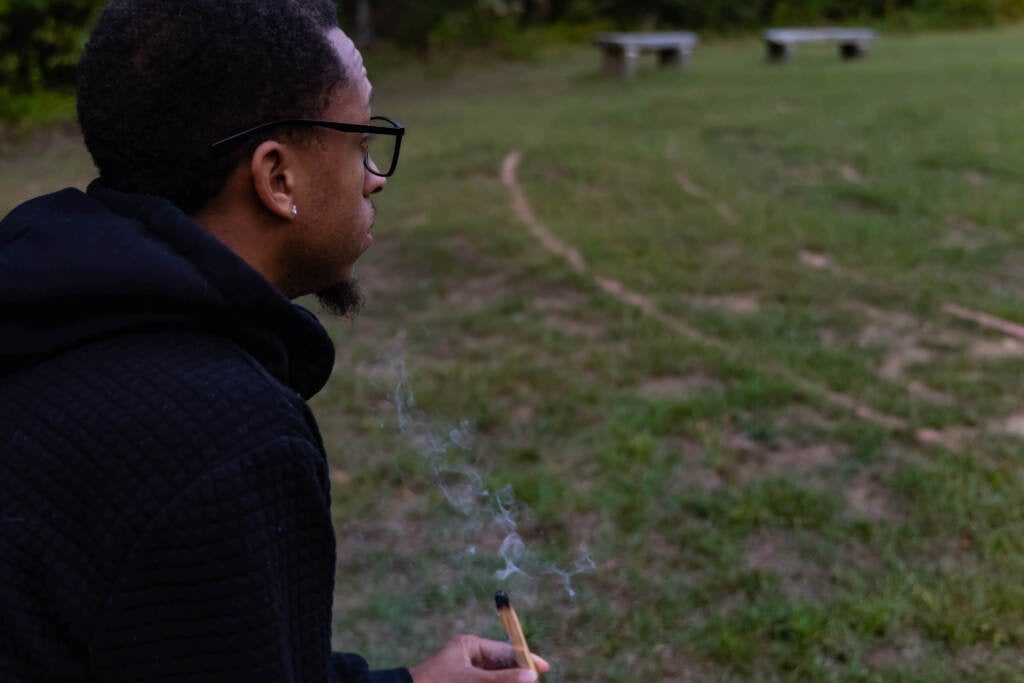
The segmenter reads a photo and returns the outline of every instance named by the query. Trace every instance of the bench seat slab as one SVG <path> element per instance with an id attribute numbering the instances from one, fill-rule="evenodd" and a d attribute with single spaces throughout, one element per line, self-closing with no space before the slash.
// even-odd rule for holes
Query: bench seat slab
<path id="1" fill-rule="evenodd" d="M 601 48 L 603 55 L 603 68 L 606 74 L 629 77 L 635 75 L 640 54 L 650 52 L 656 53 L 660 65 L 665 67 L 686 68 L 690 54 L 698 41 L 696 34 L 685 32 L 651 32 L 647 33 L 599 33 L 594 42 Z"/>
<path id="2" fill-rule="evenodd" d="M 838 44 L 840 58 L 844 60 L 858 59 L 866 56 L 870 43 L 878 36 L 874 30 L 859 28 L 785 28 L 766 30 L 763 34 L 768 60 L 774 62 L 784 62 L 791 57 L 797 45 L 803 43 L 817 44 L 828 43 Z"/>

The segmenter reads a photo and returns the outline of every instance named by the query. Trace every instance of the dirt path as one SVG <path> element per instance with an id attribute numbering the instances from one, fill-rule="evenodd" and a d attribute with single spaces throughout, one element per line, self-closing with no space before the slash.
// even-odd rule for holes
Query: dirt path
<path id="1" fill-rule="evenodd" d="M 513 210 L 517 218 L 525 224 L 540 245 L 549 252 L 564 259 L 575 272 L 588 277 L 602 290 L 622 303 L 638 309 L 644 314 L 694 342 L 711 348 L 733 357 L 740 357 L 742 352 L 726 341 L 704 334 L 681 319 L 662 311 L 651 297 L 628 288 L 620 282 L 591 271 L 579 250 L 565 243 L 548 230 L 537 217 L 518 181 L 517 172 L 521 157 L 521 152 L 511 151 L 503 161 L 501 171 L 502 182 L 509 191 Z M 785 380 L 807 394 L 854 414 L 861 419 L 889 430 L 905 430 L 910 426 L 905 419 L 878 411 L 845 394 L 834 391 L 823 385 L 800 375 L 785 367 L 766 361 L 759 364 L 759 368 Z"/>

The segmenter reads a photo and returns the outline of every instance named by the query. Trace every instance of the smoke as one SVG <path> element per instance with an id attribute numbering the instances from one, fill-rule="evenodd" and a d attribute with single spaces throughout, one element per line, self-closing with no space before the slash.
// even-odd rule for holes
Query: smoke
<path id="1" fill-rule="evenodd" d="M 494 581 L 505 582 L 515 577 L 535 584 L 545 580 L 555 580 L 570 599 L 575 599 L 577 592 L 573 584 L 574 577 L 595 571 L 596 564 L 584 547 L 567 569 L 542 561 L 528 547 L 520 533 L 519 520 L 527 507 L 517 500 L 512 487 L 490 488 L 478 472 L 468 465 L 458 463 L 472 455 L 476 441 L 472 423 L 463 419 L 452 427 L 440 428 L 418 410 L 404 361 L 399 359 L 394 362 L 395 383 L 389 399 L 395 408 L 398 430 L 427 464 L 435 485 L 450 506 L 464 518 L 466 527 L 476 536 L 494 534 L 502 539 L 495 560 L 499 568 L 493 571 Z M 479 558 L 478 546 L 474 544 L 461 551 L 466 555 Z"/>

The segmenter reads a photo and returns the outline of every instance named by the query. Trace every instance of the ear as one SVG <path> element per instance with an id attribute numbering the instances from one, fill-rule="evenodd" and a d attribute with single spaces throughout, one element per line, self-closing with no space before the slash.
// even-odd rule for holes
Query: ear
<path id="1" fill-rule="evenodd" d="M 279 142 L 270 140 L 259 145 L 251 158 L 251 166 L 252 180 L 256 193 L 266 210 L 285 220 L 293 220 L 292 208 L 295 204 L 295 195 L 296 175 L 293 167 L 295 159 L 291 150 Z"/>

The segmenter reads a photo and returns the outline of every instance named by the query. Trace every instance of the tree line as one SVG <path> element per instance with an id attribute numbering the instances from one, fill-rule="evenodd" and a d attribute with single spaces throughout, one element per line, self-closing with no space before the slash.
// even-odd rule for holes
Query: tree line
<path id="1" fill-rule="evenodd" d="M 751 32 L 767 26 L 830 24 L 858 22 L 902 29 L 987 26 L 1024 19 L 1024 0 L 338 0 L 341 22 L 363 45 L 382 40 L 419 53 L 463 47 L 485 47 L 497 44 L 513 45 L 536 28 L 565 36 L 583 36 L 596 29 L 682 29 L 715 33 Z M 0 0 L 0 94 L 70 86 L 74 80 L 74 70 L 89 29 L 106 0 Z"/>

